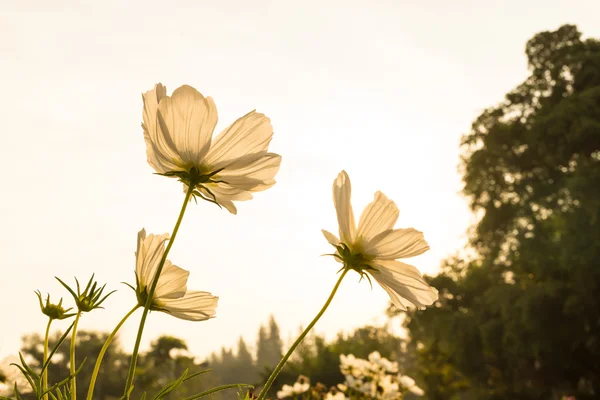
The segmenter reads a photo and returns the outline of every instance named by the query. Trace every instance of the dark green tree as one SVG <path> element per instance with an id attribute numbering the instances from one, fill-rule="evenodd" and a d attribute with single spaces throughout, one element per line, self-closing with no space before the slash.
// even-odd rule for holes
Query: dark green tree
<path id="1" fill-rule="evenodd" d="M 357 329 L 349 334 L 338 334 L 335 340 L 328 342 L 324 337 L 311 332 L 297 348 L 294 354 L 276 381 L 276 388 L 284 384 L 293 384 L 300 374 L 310 378 L 312 383 L 320 383 L 330 387 L 343 382 L 344 378 L 339 369 L 341 354 L 352 354 L 360 358 L 366 359 L 370 353 L 377 351 L 384 357 L 390 360 L 399 362 L 403 372 L 406 372 L 406 367 L 411 364 L 410 357 L 402 348 L 403 341 L 389 332 L 384 328 L 371 326 L 366 326 Z"/>
<path id="2" fill-rule="evenodd" d="M 469 197 L 471 208 L 480 218 L 471 233 L 471 247 L 475 256 L 467 260 L 450 259 L 431 283 L 440 290 L 440 302 L 425 311 L 411 312 L 406 320 L 420 364 L 425 388 L 431 399 L 553 399 L 572 394 L 578 399 L 600 397 L 600 179 L 600 41 L 593 39 L 583 40 L 576 26 L 566 25 L 555 31 L 538 33 L 527 43 L 526 50 L 531 75 L 507 96 L 502 103 L 483 112 L 473 123 L 471 132 L 463 138 L 462 170 L 465 196 Z"/>
<path id="3" fill-rule="evenodd" d="M 120 349 L 117 338 L 115 338 L 105 354 L 94 392 L 94 399 L 106 400 L 120 397 L 123 389 L 122 384 L 127 375 L 126 367 L 128 360 L 126 356 Z M 97 356 L 109 333 L 86 331 L 79 331 L 77 337 L 77 359 L 79 363 L 83 362 L 84 364 L 78 376 L 77 398 L 85 398 L 87 394 L 88 383 L 91 377 Z M 55 383 L 69 376 L 69 356 L 70 336 L 68 336 L 52 359 L 49 369 L 50 382 Z M 23 336 L 22 352 L 40 366 L 43 358 L 43 338 L 37 334 Z M 49 345 L 52 349 L 60 336 L 59 332 L 51 337 Z"/>

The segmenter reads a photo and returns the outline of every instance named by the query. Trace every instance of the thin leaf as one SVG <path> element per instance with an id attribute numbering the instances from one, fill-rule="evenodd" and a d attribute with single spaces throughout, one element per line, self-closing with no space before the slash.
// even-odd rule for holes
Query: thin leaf
<path id="1" fill-rule="evenodd" d="M 40 373 L 41 375 L 48 366 L 52 357 L 66 338 L 73 327 L 74 325 L 74 321 L 65 332 L 59 340 L 56 345 L 52 350 L 49 355 L 47 360 L 46 360 L 42 366 L 42 368 Z"/>

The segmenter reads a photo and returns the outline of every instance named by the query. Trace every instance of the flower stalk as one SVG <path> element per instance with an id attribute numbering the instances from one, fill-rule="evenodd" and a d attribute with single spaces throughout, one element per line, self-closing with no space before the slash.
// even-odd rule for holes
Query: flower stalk
<path id="1" fill-rule="evenodd" d="M 263 400 L 267 394 L 274 381 L 295 349 L 301 342 L 322 316 L 331 303 L 343 279 L 350 269 L 344 267 L 343 271 L 323 307 L 307 327 L 300 335 L 292 345 L 286 354 L 282 358 L 270 376 L 259 394 L 257 400 Z"/>
<path id="2" fill-rule="evenodd" d="M 45 332 L 44 345 L 43 363 L 47 363 L 46 362 L 48 358 L 49 340 L 49 334 L 51 325 L 53 318 L 50 317 L 48 321 L 47 327 Z M 42 381 L 42 392 L 46 391 L 48 387 L 48 372 L 49 368 L 45 368 L 43 372 Z M 43 398 L 44 400 L 48 400 L 48 394 L 45 394 Z"/>
<path id="3" fill-rule="evenodd" d="M 102 361 L 105 354 L 108 348 L 121 327 L 125 322 L 140 306 L 136 305 L 127 313 L 117 325 L 108 337 L 98 355 L 91 378 L 89 385 L 86 400 L 92 400 L 93 393 L 95 385 Z"/>
<path id="4" fill-rule="evenodd" d="M 185 197 L 182 207 L 172 233 L 169 242 L 161 259 L 150 288 L 141 318 L 135 343 L 131 358 L 129 371 L 124 391 L 124 395 L 125 399 L 129 400 L 135 373 L 138 355 L 142 335 L 147 316 L 149 312 L 158 281 L 169 252 L 173 244 L 187 207 L 196 185 L 189 185 Z"/>
<path id="5" fill-rule="evenodd" d="M 77 329 L 79 320 L 83 311 L 79 310 L 76 315 L 73 326 L 70 347 L 70 373 L 73 377 L 70 382 L 71 400 L 76 400 L 76 376 L 74 375 L 76 370 L 75 365 L 76 360 L 75 357 L 75 350 Z"/>

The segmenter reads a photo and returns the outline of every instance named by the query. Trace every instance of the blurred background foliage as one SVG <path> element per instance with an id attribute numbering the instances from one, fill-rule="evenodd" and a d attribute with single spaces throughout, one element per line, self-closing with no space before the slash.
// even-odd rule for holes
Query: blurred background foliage
<path id="1" fill-rule="evenodd" d="M 308 376 L 312 382 L 331 386 L 344 381 L 339 369 L 339 354 L 351 354 L 365 359 L 372 350 L 400 364 L 401 372 L 414 377 L 429 399 L 558 399 L 567 395 L 582 399 L 600 398 L 600 41 L 583 38 L 575 26 L 565 25 L 554 31 L 540 32 L 526 44 L 530 76 L 507 95 L 503 102 L 484 111 L 474 122 L 470 132 L 463 136 L 460 169 L 464 183 L 464 192 L 478 221 L 471 229 L 469 247 L 444 261 L 439 274 L 426 279 L 441 292 L 439 301 L 424 311 L 409 311 L 403 321 L 409 337 L 401 339 L 382 327 L 366 326 L 328 341 L 314 333 L 305 340 L 275 383 L 273 393 L 285 383 L 292 384 L 300 374 Z M 249 346 L 241 337 L 236 349 L 223 349 L 200 362 L 188 352 L 184 340 L 167 336 L 158 338 L 140 360 L 134 398 L 139 398 L 142 392 L 155 393 L 164 384 L 181 375 L 187 367 L 192 372 L 210 368 L 212 372 L 191 381 L 169 399 L 182 398 L 220 384 L 244 382 L 260 386 L 280 358 L 284 346 L 275 319 L 259 329 L 256 346 Z M 128 355 L 116 344 L 108 350 L 93 398 L 103 400 L 119 398 L 127 371 Z M 107 333 L 80 332 L 77 359 L 88 358 L 79 378 L 78 394 L 82 399 L 95 359 Z M 53 381 L 68 375 L 68 340 L 63 345 L 49 370 Z M 42 338 L 35 334 L 24 338 L 22 352 L 41 362 Z M 236 398 L 232 392 L 214 395 L 216 399 Z M 389 317 L 399 313 L 390 306 Z"/>

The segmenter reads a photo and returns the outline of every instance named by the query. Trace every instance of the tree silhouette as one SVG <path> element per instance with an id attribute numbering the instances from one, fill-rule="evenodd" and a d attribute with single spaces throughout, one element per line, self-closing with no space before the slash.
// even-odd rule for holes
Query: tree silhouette
<path id="1" fill-rule="evenodd" d="M 469 198 L 472 210 L 481 217 L 471 233 L 471 245 L 475 255 L 470 259 L 448 259 L 442 272 L 430 282 L 440 290 L 440 301 L 428 310 L 409 313 L 407 323 L 421 364 L 427 393 L 431 399 L 449 398 L 460 393 L 461 398 L 492 399 L 552 399 L 574 394 L 577 399 L 597 398 L 600 385 L 600 231 L 598 216 L 600 208 L 600 42 L 594 39 L 583 40 L 576 26 L 566 25 L 555 31 L 538 33 L 527 43 L 526 50 L 531 75 L 507 96 L 504 102 L 483 112 L 473 123 L 471 132 L 464 137 L 461 169 L 465 195 Z"/>

